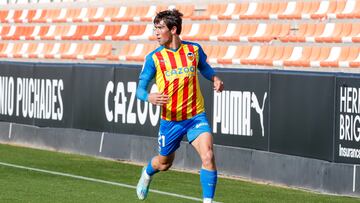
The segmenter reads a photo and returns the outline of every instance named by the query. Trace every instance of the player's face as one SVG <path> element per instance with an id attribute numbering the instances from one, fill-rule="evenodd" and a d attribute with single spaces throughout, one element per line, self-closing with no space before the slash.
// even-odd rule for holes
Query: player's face
<path id="1" fill-rule="evenodd" d="M 172 40 L 172 35 L 173 35 L 171 31 L 166 25 L 162 19 L 160 22 L 154 25 L 154 33 L 156 37 L 156 38 L 160 45 L 165 45 L 169 44 Z"/>

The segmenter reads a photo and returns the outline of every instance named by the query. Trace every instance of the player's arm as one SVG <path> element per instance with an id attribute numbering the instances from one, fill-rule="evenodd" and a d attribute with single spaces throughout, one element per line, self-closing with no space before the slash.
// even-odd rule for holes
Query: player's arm
<path id="1" fill-rule="evenodd" d="M 198 68 L 200 72 L 204 77 L 213 82 L 213 87 L 216 92 L 221 92 L 224 88 L 223 82 L 216 74 L 214 70 L 207 62 L 207 57 L 200 45 L 199 47 L 199 61 Z"/>
<path id="2" fill-rule="evenodd" d="M 143 101 L 147 101 L 155 105 L 159 105 L 166 104 L 168 101 L 168 97 L 167 95 L 163 95 L 159 93 L 150 93 L 150 95 L 147 91 L 148 86 L 150 82 L 154 77 L 156 72 L 156 70 L 153 59 L 152 60 L 151 56 L 147 56 L 141 72 L 139 78 L 139 82 L 138 87 L 136 93 L 137 98 Z"/>

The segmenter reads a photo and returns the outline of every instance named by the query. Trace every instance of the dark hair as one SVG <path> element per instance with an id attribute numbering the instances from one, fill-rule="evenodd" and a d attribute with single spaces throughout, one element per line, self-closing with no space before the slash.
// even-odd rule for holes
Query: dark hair
<path id="1" fill-rule="evenodd" d="M 154 24 L 159 24 L 162 19 L 166 25 L 169 29 L 172 29 L 172 27 L 176 26 L 177 30 L 176 32 L 179 36 L 180 35 L 182 27 L 182 18 L 183 14 L 177 10 L 175 9 L 171 9 L 173 10 L 165 10 L 158 13 L 157 14 L 153 21 Z"/>

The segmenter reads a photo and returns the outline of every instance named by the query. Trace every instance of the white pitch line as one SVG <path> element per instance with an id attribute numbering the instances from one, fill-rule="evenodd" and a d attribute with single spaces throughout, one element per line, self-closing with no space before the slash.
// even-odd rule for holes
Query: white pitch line
<path id="1" fill-rule="evenodd" d="M 58 172 L 41 169 L 29 167 L 1 162 L 0 161 L 0 165 L 16 168 L 45 173 L 55 175 L 67 177 L 84 180 L 101 183 L 118 186 L 127 188 L 136 189 L 136 186 L 115 182 L 108 181 L 104 180 L 87 177 L 81 176 L 65 173 Z M 196 201 L 200 202 L 204 201 L 202 199 L 183 195 L 156 190 L 150 189 L 150 192 L 170 196 Z M 215 201 L 214 201 L 214 203 L 220 203 Z"/>

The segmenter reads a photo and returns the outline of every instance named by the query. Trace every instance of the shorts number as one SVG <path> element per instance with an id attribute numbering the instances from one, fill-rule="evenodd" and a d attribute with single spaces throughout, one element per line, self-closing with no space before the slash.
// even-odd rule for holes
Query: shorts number
<path id="1" fill-rule="evenodd" d="M 162 135 L 161 136 L 160 135 L 158 139 L 159 145 L 161 145 L 163 147 L 165 147 L 165 137 L 166 136 Z"/>

